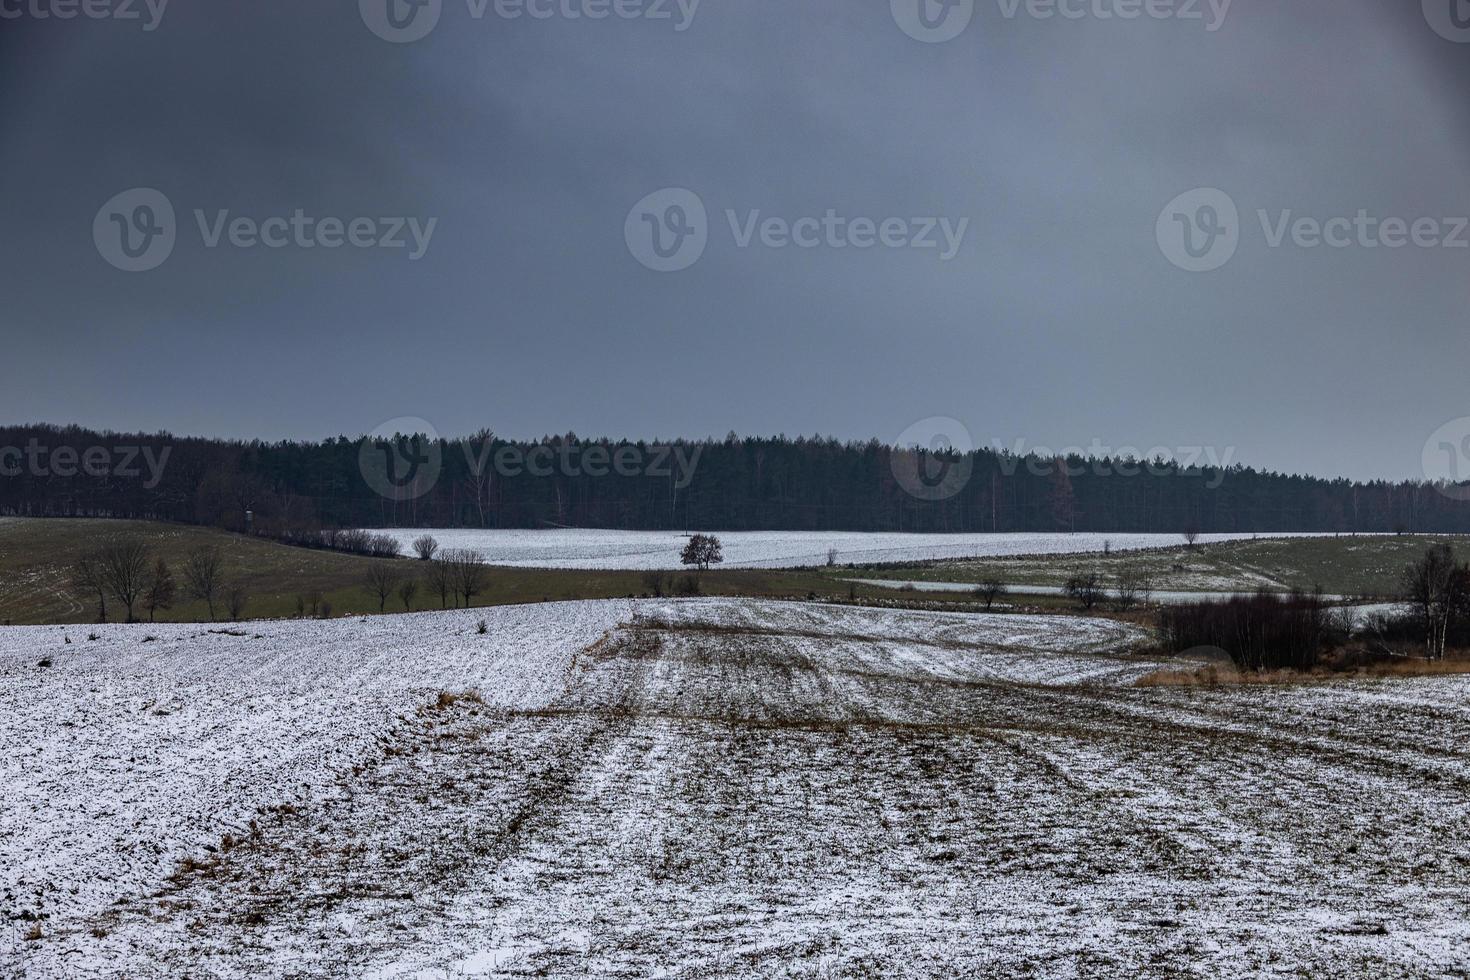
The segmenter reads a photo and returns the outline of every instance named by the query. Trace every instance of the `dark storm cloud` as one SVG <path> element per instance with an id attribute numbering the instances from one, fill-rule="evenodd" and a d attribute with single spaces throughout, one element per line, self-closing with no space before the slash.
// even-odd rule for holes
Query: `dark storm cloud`
<path id="1" fill-rule="evenodd" d="M 1467 46 L 1437 37 L 1415 5 L 1235 0 L 1217 32 L 1191 21 L 1007 18 L 1000 0 L 979 0 L 970 28 L 945 44 L 921 44 L 900 31 L 886 1 L 665 3 L 670 18 L 507 19 L 446 0 L 436 30 L 417 43 L 389 44 L 369 32 L 353 2 L 172 3 L 153 31 L 119 20 L 0 19 L 0 259 L 5 270 L 5 372 L 0 417 L 270 437 L 365 431 L 394 416 L 423 416 L 448 433 L 490 425 L 512 436 L 554 431 L 662 436 L 784 431 L 892 438 L 921 417 L 958 417 L 982 444 L 1234 447 L 1236 460 L 1290 470 L 1396 476 L 1417 474 L 1423 440 L 1446 420 L 1463 415 L 1468 250 L 1270 247 L 1255 215 L 1467 216 Z M 438 219 L 426 255 L 412 262 L 407 248 L 206 248 L 193 212 L 263 221 L 302 210 L 305 218 Z M 820 220 L 830 208 L 843 219 L 969 219 L 956 257 L 916 248 L 741 247 L 725 216 Z M 1159 251 L 1154 222 L 1170 199 L 1195 187 L 1220 187 L 1239 205 L 1241 242 L 1229 264 L 1205 275 L 1179 271 Z M 92 222 L 103 202 L 134 186 L 160 189 L 178 211 L 178 245 L 160 268 L 130 275 L 105 263 L 93 243 Z M 663 275 L 643 268 L 624 244 L 624 223 L 635 201 L 669 186 L 693 189 L 709 211 L 709 246 L 692 267 Z"/>

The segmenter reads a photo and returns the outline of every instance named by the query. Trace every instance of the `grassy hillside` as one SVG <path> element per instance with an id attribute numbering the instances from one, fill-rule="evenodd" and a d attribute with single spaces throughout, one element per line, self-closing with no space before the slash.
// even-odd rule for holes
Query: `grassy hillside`
<path id="1" fill-rule="evenodd" d="M 1470 558 L 1470 539 L 1460 537 L 1378 536 L 1346 536 L 1323 538 L 1261 539 L 1139 552 L 1117 552 L 1113 554 L 981 559 L 934 563 L 921 568 L 882 569 L 863 577 L 915 580 L 977 582 L 992 574 L 1011 584 L 1061 586 L 1077 570 L 1096 570 L 1109 578 L 1124 570 L 1137 570 L 1151 575 L 1156 590 L 1227 591 L 1310 589 L 1317 585 L 1333 594 L 1390 596 L 1396 592 L 1399 572 L 1435 541 L 1449 541 L 1465 556 Z"/>
<path id="2" fill-rule="evenodd" d="M 141 534 L 174 568 L 176 577 L 187 553 L 203 544 L 217 545 L 223 549 L 228 578 L 242 582 L 252 597 L 246 613 L 251 619 L 294 616 L 297 596 L 319 591 L 338 614 L 376 613 L 379 605 L 361 588 L 368 566 L 382 560 L 289 547 L 265 540 L 204 528 L 136 522 L 88 520 L 0 520 L 0 620 L 21 624 L 52 623 L 88 623 L 95 620 L 95 600 L 70 589 L 66 576 L 69 563 L 104 537 L 122 534 Z M 488 589 L 479 602 L 484 605 L 566 598 L 603 598 L 637 592 L 640 580 L 636 573 L 562 572 L 496 569 L 487 577 Z M 205 604 L 185 601 L 181 595 L 177 607 L 159 618 L 175 621 L 201 621 L 209 618 Z M 422 590 L 415 603 L 418 609 L 436 608 L 439 600 Z M 405 559 L 392 563 L 406 574 L 418 572 L 416 563 Z M 395 598 L 392 608 L 403 609 Z"/>
<path id="3" fill-rule="evenodd" d="M 228 578 L 243 583 L 251 598 L 246 618 L 283 618 L 295 615 L 297 596 L 319 592 L 339 616 L 377 613 L 379 604 L 362 588 L 368 568 L 382 560 L 296 548 L 207 528 L 124 521 L 0 519 L 0 624 L 89 623 L 96 620 L 95 600 L 70 588 L 66 569 L 77 556 L 112 534 L 141 534 L 174 568 L 177 577 L 186 555 L 201 544 L 217 544 L 225 554 Z M 1144 569 L 1154 577 L 1155 590 L 1229 590 L 1309 588 L 1318 583 L 1331 593 L 1392 595 L 1399 570 L 1436 539 L 1413 537 L 1346 537 L 1247 541 L 1195 547 L 1103 555 L 981 559 L 863 570 L 862 577 L 976 582 L 993 573 L 1014 585 L 1061 585 L 1076 569 L 1096 569 L 1108 577 L 1126 568 Z M 851 568 L 796 570 L 714 570 L 703 577 L 703 592 L 710 595 L 847 600 L 946 607 L 970 607 L 974 602 L 963 593 L 896 596 L 892 590 L 848 585 Z M 474 603 L 483 606 L 556 600 L 628 597 L 647 592 L 643 572 L 495 568 L 488 571 L 486 591 Z M 205 605 L 181 598 L 160 620 L 201 622 L 209 617 Z M 1074 605 L 1060 598 L 1023 599 L 1030 611 L 1070 611 Z M 415 609 L 435 608 L 439 600 L 422 587 Z M 404 558 L 392 563 L 405 575 L 420 573 L 419 563 Z M 1452 539 L 1470 556 L 1470 540 Z M 403 611 L 396 599 L 388 611 Z M 122 610 L 109 608 L 114 619 Z"/>
<path id="4" fill-rule="evenodd" d="M 199 527 L 129 521 L 0 519 L 0 624 L 84 624 L 96 621 L 95 598 L 73 591 L 68 581 L 68 567 L 78 556 L 111 535 L 141 535 L 171 564 L 177 578 L 186 555 L 199 545 L 216 544 L 224 551 L 228 578 L 243 583 L 251 596 L 246 618 L 282 618 L 295 616 L 297 596 L 320 592 L 336 615 L 377 614 L 379 603 L 362 588 L 368 568 L 382 560 L 285 546 L 271 541 Z M 494 567 L 487 574 L 485 592 L 476 598 L 477 607 L 556 600 L 614 598 L 640 595 L 647 590 L 642 572 L 553 570 Z M 716 570 L 703 576 L 705 594 L 785 598 L 813 596 L 845 600 L 850 586 L 816 571 Z M 204 603 L 187 601 L 181 596 L 175 608 L 159 616 L 160 621 L 205 621 L 209 615 Z M 422 587 L 414 608 L 437 608 L 439 600 Z M 403 558 L 391 563 L 405 575 L 420 573 L 420 563 Z M 924 597 L 935 604 L 964 604 L 965 596 Z M 855 594 L 893 600 L 889 591 L 857 588 Z M 122 610 L 109 602 L 110 617 L 121 618 Z M 388 606 L 390 612 L 404 611 L 396 598 Z"/>

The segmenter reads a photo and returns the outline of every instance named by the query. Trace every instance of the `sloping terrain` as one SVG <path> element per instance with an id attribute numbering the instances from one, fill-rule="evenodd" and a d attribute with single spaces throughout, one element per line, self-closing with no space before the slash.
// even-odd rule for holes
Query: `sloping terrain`
<path id="1" fill-rule="evenodd" d="M 390 697 L 377 732 L 368 725 L 285 806 L 265 807 L 235 845 L 180 869 L 141 869 L 44 922 L 44 938 L 14 943 L 12 963 L 29 976 L 696 976 L 1209 975 L 1431 976 L 1464 968 L 1470 933 L 1470 838 L 1463 801 L 1470 786 L 1470 683 L 1461 678 L 1215 690 L 1131 687 L 1153 665 L 1125 653 L 1139 636 L 1120 624 L 1067 618 L 947 615 L 722 600 L 525 609 L 521 625 L 494 623 L 484 647 L 465 621 L 447 646 L 409 639 L 455 617 L 404 618 L 403 633 L 326 637 L 306 645 L 283 624 L 246 643 L 290 649 L 213 692 L 200 678 L 180 689 L 203 732 L 292 663 L 308 676 L 281 685 L 318 704 L 393 687 L 426 699 Z M 20 700 L 6 692 L 7 734 L 75 752 L 73 729 L 26 735 L 99 678 L 79 664 L 71 681 L 59 665 Z M 118 627 L 114 672 L 196 655 L 185 637 L 172 655 L 126 644 Z M 33 788 L 33 819 L 4 829 L 41 843 L 62 781 Z M 150 743 L 162 760 L 209 769 L 211 758 L 177 736 Z M 77 879 L 89 869 L 20 854 L 25 874 Z M 311 732 L 338 709 L 320 707 L 295 715 L 294 730 Z M 261 732 L 238 731 L 214 750 L 241 754 Z M 12 639 L 3 660 L 9 678 L 31 670 Z M 55 761 L 20 774 L 22 787 L 48 779 Z M 483 701 L 428 696 L 474 686 Z M 106 819 L 94 829 L 103 840 L 129 824 Z M 228 674 L 228 659 L 211 656 L 208 675 Z M 542 633 L 564 615 L 570 629 Z M 502 651 L 492 638 L 521 637 Z"/>
<path id="2" fill-rule="evenodd" d="M 1404 535 L 1321 535 L 1202 542 L 1191 549 L 1173 541 L 1171 547 L 1128 550 L 1113 541 L 1111 552 L 1052 556 L 1002 556 L 940 561 L 924 567 L 880 570 L 860 576 L 915 581 L 981 582 L 993 576 L 1012 586 L 1060 588 L 1075 572 L 1098 572 L 1108 584 L 1124 572 L 1144 577 L 1156 593 L 1287 591 L 1298 589 L 1309 592 L 1320 585 L 1327 594 L 1391 597 L 1399 593 L 1403 567 L 1421 557 L 1430 544 L 1447 543 L 1464 552 L 1470 544 L 1464 537 Z"/>

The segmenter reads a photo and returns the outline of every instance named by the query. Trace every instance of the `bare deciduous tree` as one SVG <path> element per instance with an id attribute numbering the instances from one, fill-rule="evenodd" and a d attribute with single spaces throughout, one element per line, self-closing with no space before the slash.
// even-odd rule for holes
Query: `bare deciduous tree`
<path id="1" fill-rule="evenodd" d="M 441 609 L 448 609 L 448 599 L 455 594 L 455 580 L 453 567 L 445 555 L 431 562 L 424 577 L 430 592 L 441 599 Z"/>
<path id="2" fill-rule="evenodd" d="M 144 607 L 149 612 L 149 621 L 154 623 L 158 611 L 172 609 L 178 590 L 177 585 L 168 564 L 163 558 L 159 557 L 156 562 L 142 598 Z"/>
<path id="3" fill-rule="evenodd" d="M 420 587 L 420 579 L 410 577 L 405 579 L 399 587 L 398 596 L 403 604 L 405 612 L 413 612 L 413 604 Z"/>
<path id="4" fill-rule="evenodd" d="M 224 590 L 228 613 L 232 621 L 239 621 L 244 618 L 246 608 L 250 599 L 250 595 L 243 584 L 238 582 L 228 585 Z"/>
<path id="5" fill-rule="evenodd" d="M 469 608 L 473 598 L 483 591 L 487 573 L 484 557 L 477 551 L 466 549 L 456 549 L 445 552 L 444 563 L 451 568 L 451 579 L 455 593 L 463 598 L 464 608 Z"/>
<path id="6" fill-rule="evenodd" d="M 650 570 L 642 574 L 642 581 L 646 593 L 655 597 L 663 597 L 670 589 L 670 574 L 660 570 Z"/>
<path id="7" fill-rule="evenodd" d="M 96 594 L 98 602 L 98 622 L 107 623 L 106 586 L 102 571 L 102 563 L 100 554 L 94 551 L 85 553 L 77 558 L 73 563 L 70 570 L 70 580 L 73 588 L 88 594 Z"/>
<path id="8" fill-rule="evenodd" d="M 995 601 L 1008 593 L 1008 588 L 999 578 L 991 576 L 985 579 L 975 591 L 975 595 L 985 601 L 987 612 L 992 609 Z"/>
<path id="9" fill-rule="evenodd" d="M 207 545 L 194 549 L 186 559 L 183 568 L 185 591 L 190 598 L 207 603 L 211 622 L 215 617 L 215 604 L 219 600 L 223 586 L 223 554 L 218 546 Z"/>
<path id="10" fill-rule="evenodd" d="M 1129 611 L 1138 605 L 1142 587 L 1141 578 L 1136 572 L 1125 568 L 1116 574 L 1112 604 L 1115 610 L 1121 612 Z"/>
<path id="11" fill-rule="evenodd" d="M 1085 610 L 1093 610 L 1105 596 L 1105 591 L 1102 585 L 1100 576 L 1096 571 L 1090 572 L 1078 572 L 1069 578 L 1064 587 L 1065 593 L 1079 602 Z"/>
<path id="12" fill-rule="evenodd" d="M 1186 528 L 1182 534 L 1188 548 L 1193 549 L 1197 542 L 1200 536 L 1199 530 L 1191 526 Z"/>
<path id="13" fill-rule="evenodd" d="M 433 559 L 439 548 L 439 542 L 431 535 L 423 535 L 414 540 L 412 547 L 419 560 L 428 561 Z"/>
<path id="14" fill-rule="evenodd" d="M 378 599 L 380 615 L 385 612 L 388 599 L 394 594 L 401 581 L 398 571 L 387 563 L 374 563 L 365 573 L 363 587 L 364 591 Z"/>
<path id="15" fill-rule="evenodd" d="M 1401 576 L 1402 598 L 1413 606 L 1425 634 L 1427 659 L 1442 659 L 1445 654 L 1448 638 L 1456 613 L 1465 606 L 1467 586 L 1470 582 L 1470 571 L 1458 564 L 1452 547 L 1446 544 L 1432 546 L 1421 559 L 1406 567 Z"/>
<path id="16" fill-rule="evenodd" d="M 140 537 L 126 536 L 114 539 L 104 544 L 100 552 L 102 577 L 108 592 L 126 607 L 128 622 L 135 622 L 134 608 L 147 586 L 151 552 L 149 545 Z"/>

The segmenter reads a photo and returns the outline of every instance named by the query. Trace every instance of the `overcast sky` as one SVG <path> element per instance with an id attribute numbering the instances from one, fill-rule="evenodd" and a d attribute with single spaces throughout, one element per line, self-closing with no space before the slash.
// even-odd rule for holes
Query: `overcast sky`
<path id="1" fill-rule="evenodd" d="M 511 437 L 556 432 L 650 437 L 798 433 L 892 440 L 921 418 L 958 418 L 981 446 L 1211 447 L 1249 465 L 1327 475 L 1419 477 L 1425 440 L 1444 423 L 1468 414 L 1470 247 L 1382 246 L 1393 225 L 1335 230 L 1344 248 L 1271 238 L 1282 217 L 1440 219 L 1470 215 L 1470 47 L 1439 36 L 1417 4 L 1362 0 L 1236 0 L 1225 12 L 1201 0 L 1198 18 L 1103 18 L 1129 0 L 1069 0 L 1082 18 L 1038 18 L 1009 0 L 977 0 L 969 26 L 949 40 L 926 42 L 916 0 L 709 0 L 660 3 L 665 17 L 571 18 L 588 0 L 543 0 L 552 16 L 507 18 L 473 0 L 444 0 L 433 30 L 417 42 L 394 42 L 381 0 L 183 2 L 133 20 L 37 19 L 54 0 L 0 0 L 0 76 L 0 286 L 3 346 L 0 419 L 264 438 L 361 434 L 396 416 L 421 416 L 447 435 L 488 427 Z M 370 218 L 359 240 L 402 239 L 407 247 L 322 247 L 333 227 L 263 228 L 282 248 L 209 240 L 220 220 L 289 218 L 299 209 L 312 220 Z M 122 271 L 121 234 L 165 248 L 158 211 L 140 213 L 132 188 L 155 188 L 175 210 L 172 252 L 149 271 Z M 1196 197 L 1165 214 L 1171 200 L 1198 187 L 1224 191 L 1240 220 Z M 654 271 L 650 220 L 660 227 L 679 271 Z M 938 36 L 954 31 L 966 12 L 926 0 Z M 1450 219 L 1419 230 L 1467 244 L 1470 234 Z M 1186 221 L 1198 247 L 1218 246 L 1193 260 L 1181 246 Z M 435 11 L 399 8 L 413 32 Z M 774 216 L 811 247 L 787 246 Z"/>

